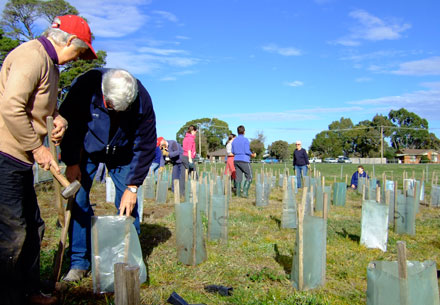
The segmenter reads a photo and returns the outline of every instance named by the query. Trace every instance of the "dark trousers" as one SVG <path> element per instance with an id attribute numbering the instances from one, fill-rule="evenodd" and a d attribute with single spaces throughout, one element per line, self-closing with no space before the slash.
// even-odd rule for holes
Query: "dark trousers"
<path id="1" fill-rule="evenodd" d="M 236 182 L 239 183 L 242 181 L 242 180 L 243 172 L 247 181 L 252 181 L 252 170 L 251 166 L 249 162 L 239 161 L 234 161 L 234 165 L 236 170 Z"/>
<path id="2" fill-rule="evenodd" d="M 39 292 L 40 252 L 40 247 L 44 232 L 44 223 L 41 218 L 33 183 L 33 176 L 32 167 L 24 165 L 0 154 L 0 272 L 0 304 L 23 304 L 25 295 Z"/>
<path id="3" fill-rule="evenodd" d="M 172 183 L 171 188 L 172 186 L 172 190 L 174 193 L 174 180 L 179 180 L 179 188 L 180 196 L 184 196 L 185 194 L 185 169 L 182 163 L 175 163 L 174 165 L 173 163 L 172 174 Z"/>

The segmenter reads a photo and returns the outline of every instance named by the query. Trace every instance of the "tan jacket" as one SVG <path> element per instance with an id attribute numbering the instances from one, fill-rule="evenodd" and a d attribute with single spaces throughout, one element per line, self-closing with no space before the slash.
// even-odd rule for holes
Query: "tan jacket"
<path id="1" fill-rule="evenodd" d="M 32 150 L 42 145 L 44 138 L 47 134 L 46 117 L 50 115 L 55 117 L 57 113 L 56 107 L 59 75 L 59 71 L 40 42 L 35 39 L 22 44 L 8 54 L 4 62 L 0 74 L 0 150 L 20 160 L 30 164 L 34 163 Z"/>

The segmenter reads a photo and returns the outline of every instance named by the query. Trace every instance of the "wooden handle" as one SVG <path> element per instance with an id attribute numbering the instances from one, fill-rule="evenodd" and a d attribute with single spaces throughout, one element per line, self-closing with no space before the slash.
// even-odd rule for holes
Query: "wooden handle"
<path id="1" fill-rule="evenodd" d="M 51 165 L 50 170 L 52 174 L 63 187 L 66 187 L 70 185 L 70 182 L 61 174 L 57 173 L 55 169 L 54 169 Z"/>

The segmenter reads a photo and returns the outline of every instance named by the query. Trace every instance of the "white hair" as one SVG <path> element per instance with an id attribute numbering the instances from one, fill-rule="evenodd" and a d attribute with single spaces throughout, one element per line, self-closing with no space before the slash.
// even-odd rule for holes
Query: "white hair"
<path id="1" fill-rule="evenodd" d="M 102 84 L 102 91 L 105 99 L 111 102 L 115 111 L 124 111 L 133 103 L 137 96 L 138 92 L 138 88 L 137 81 L 128 71 L 120 69 L 110 69 L 103 75 Z"/>
<path id="2" fill-rule="evenodd" d="M 68 33 L 57 28 L 54 28 L 50 27 L 44 31 L 42 35 L 48 38 L 50 37 L 57 45 L 62 45 L 66 44 L 69 38 L 74 35 Z M 72 44 L 78 49 L 88 49 L 89 47 L 85 42 L 78 38 L 76 38 L 72 40 Z M 61 22 L 59 18 L 55 18 L 53 22 L 54 23 L 60 24 Z"/>

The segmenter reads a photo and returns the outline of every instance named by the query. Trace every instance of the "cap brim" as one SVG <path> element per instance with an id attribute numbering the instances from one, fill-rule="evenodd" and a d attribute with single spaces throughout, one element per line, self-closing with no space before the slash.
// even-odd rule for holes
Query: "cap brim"
<path id="1" fill-rule="evenodd" d="M 86 42 L 89 48 L 86 51 L 86 52 L 81 55 L 80 58 L 84 60 L 93 60 L 98 58 L 91 44 L 90 44 Z"/>

